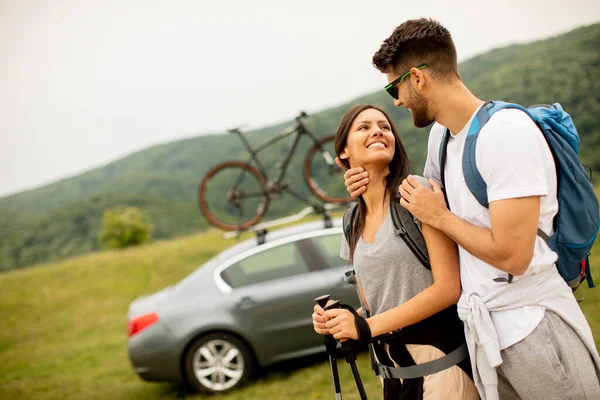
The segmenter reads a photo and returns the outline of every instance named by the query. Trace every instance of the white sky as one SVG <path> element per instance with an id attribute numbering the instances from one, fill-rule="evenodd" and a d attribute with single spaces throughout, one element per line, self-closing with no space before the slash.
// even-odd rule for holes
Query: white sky
<path id="1" fill-rule="evenodd" d="M 596 0 L 552 0 L 454 1 L 442 0 L 402 1 L 311 0 L 165 1 L 141 0 L 0 0 L 0 197 L 77 174 L 152 145 L 244 124 L 256 128 L 293 117 L 299 110 L 315 111 L 382 88 L 386 80 L 371 64 L 371 57 L 382 41 L 405 19 L 424 16 L 439 19 L 452 33 L 461 60 L 501 45 L 538 39 L 600 21 L 600 3 Z"/>

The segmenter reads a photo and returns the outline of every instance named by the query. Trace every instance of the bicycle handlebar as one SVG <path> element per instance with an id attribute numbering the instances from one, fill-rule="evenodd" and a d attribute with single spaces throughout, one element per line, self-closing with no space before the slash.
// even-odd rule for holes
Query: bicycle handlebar
<path id="1" fill-rule="evenodd" d="M 300 120 L 299 119 L 308 117 L 308 115 L 305 111 L 301 111 L 299 115 L 296 118 L 296 120 Z"/>
<path id="2" fill-rule="evenodd" d="M 301 111 L 299 115 L 295 118 L 296 122 L 296 128 L 298 128 L 304 131 L 308 130 L 307 129 L 305 125 L 304 126 L 303 118 L 309 117 L 308 116 L 307 112 Z"/>

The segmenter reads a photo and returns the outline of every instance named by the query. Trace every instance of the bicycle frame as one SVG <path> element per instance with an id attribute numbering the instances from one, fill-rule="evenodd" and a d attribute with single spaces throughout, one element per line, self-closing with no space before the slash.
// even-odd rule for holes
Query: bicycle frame
<path id="1" fill-rule="evenodd" d="M 277 167 L 279 170 L 279 174 L 274 183 L 278 184 L 281 183 L 287 171 L 287 168 L 295 152 L 299 142 L 300 136 L 307 135 L 315 142 L 318 140 L 303 124 L 299 117 L 296 120 L 296 125 L 288 128 L 279 133 L 277 137 L 271 139 L 254 148 L 250 144 L 243 134 L 243 133 L 238 130 L 235 131 L 239 136 L 250 155 L 250 159 L 246 162 L 250 163 L 254 162 L 263 176 L 269 181 L 269 178 L 265 168 L 260 162 L 258 158 L 258 153 L 277 142 L 278 142 L 291 135 L 293 135 L 289 142 L 287 152 Z"/>
<path id="2" fill-rule="evenodd" d="M 200 207 L 211 223 L 225 229 L 244 230 L 253 225 L 265 214 L 271 200 L 277 199 L 285 193 L 311 206 L 311 211 L 325 216 L 326 225 L 330 225 L 329 203 L 345 203 L 349 198 L 334 197 L 324 192 L 317 182 L 323 174 L 326 178 L 334 172 L 335 161 L 330 151 L 324 149 L 331 146 L 334 137 L 330 135 L 321 138 L 308 129 L 301 118 L 306 117 L 306 113 L 301 113 L 290 125 L 272 137 L 253 147 L 239 128 L 230 129 L 228 132 L 238 134 L 248 154 L 245 160 L 223 162 L 213 167 L 204 177 L 199 189 Z M 301 172 L 308 189 L 308 194 L 301 190 L 295 190 L 291 182 L 284 180 L 289 166 L 299 146 L 300 138 L 304 134 L 313 141 L 306 154 Z M 233 215 L 241 222 L 224 222 L 221 216 L 212 211 L 213 205 L 208 205 L 206 193 L 208 183 L 217 174 L 225 179 L 219 189 L 225 195 L 224 203 L 216 199 L 215 195 L 211 201 L 216 200 L 215 206 L 225 207 L 222 211 L 223 215 Z M 285 150 L 275 157 L 269 157 L 271 162 L 275 159 L 277 172 L 270 171 L 274 180 L 269 178 L 269 173 L 259 158 L 259 153 L 278 142 L 288 137 L 289 142 Z M 313 175 L 314 169 L 322 170 L 321 155 L 329 168 L 319 175 L 317 180 Z M 224 169 L 235 176 L 220 174 Z M 256 198 L 250 204 L 243 199 Z M 311 193 L 316 196 L 316 200 L 306 195 Z M 245 211 L 246 205 L 251 208 Z M 244 200 L 244 208 L 241 207 Z M 316 160 L 317 164 L 312 163 Z"/>

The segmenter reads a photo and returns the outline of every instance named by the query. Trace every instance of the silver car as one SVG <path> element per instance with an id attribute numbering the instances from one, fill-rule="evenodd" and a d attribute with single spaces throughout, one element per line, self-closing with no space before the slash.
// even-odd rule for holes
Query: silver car
<path id="1" fill-rule="evenodd" d="M 341 221 L 334 219 L 332 228 L 325 228 L 321 220 L 268 233 L 264 243 L 260 244 L 253 238 L 229 248 L 207 262 L 177 284 L 153 294 L 136 299 L 131 303 L 128 313 L 128 350 L 131 363 L 136 373 L 143 379 L 149 381 L 173 381 L 186 382 L 197 391 L 224 392 L 247 382 L 255 369 L 293 358 L 324 352 L 323 337 L 313 332 L 311 316 L 315 298 L 325 294 L 357 308 L 359 304 L 355 287 L 344 282 L 344 273 L 348 267 L 348 262 L 338 256 L 342 239 Z"/>

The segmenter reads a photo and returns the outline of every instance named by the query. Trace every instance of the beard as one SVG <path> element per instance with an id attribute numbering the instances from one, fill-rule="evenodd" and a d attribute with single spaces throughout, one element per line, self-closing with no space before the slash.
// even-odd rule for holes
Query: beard
<path id="1" fill-rule="evenodd" d="M 407 104 L 411 112 L 413 119 L 413 124 L 418 128 L 423 128 L 428 126 L 434 122 L 434 118 L 430 117 L 429 112 L 429 106 L 428 101 L 425 97 L 418 93 L 411 87 L 411 99 L 410 104 Z"/>

